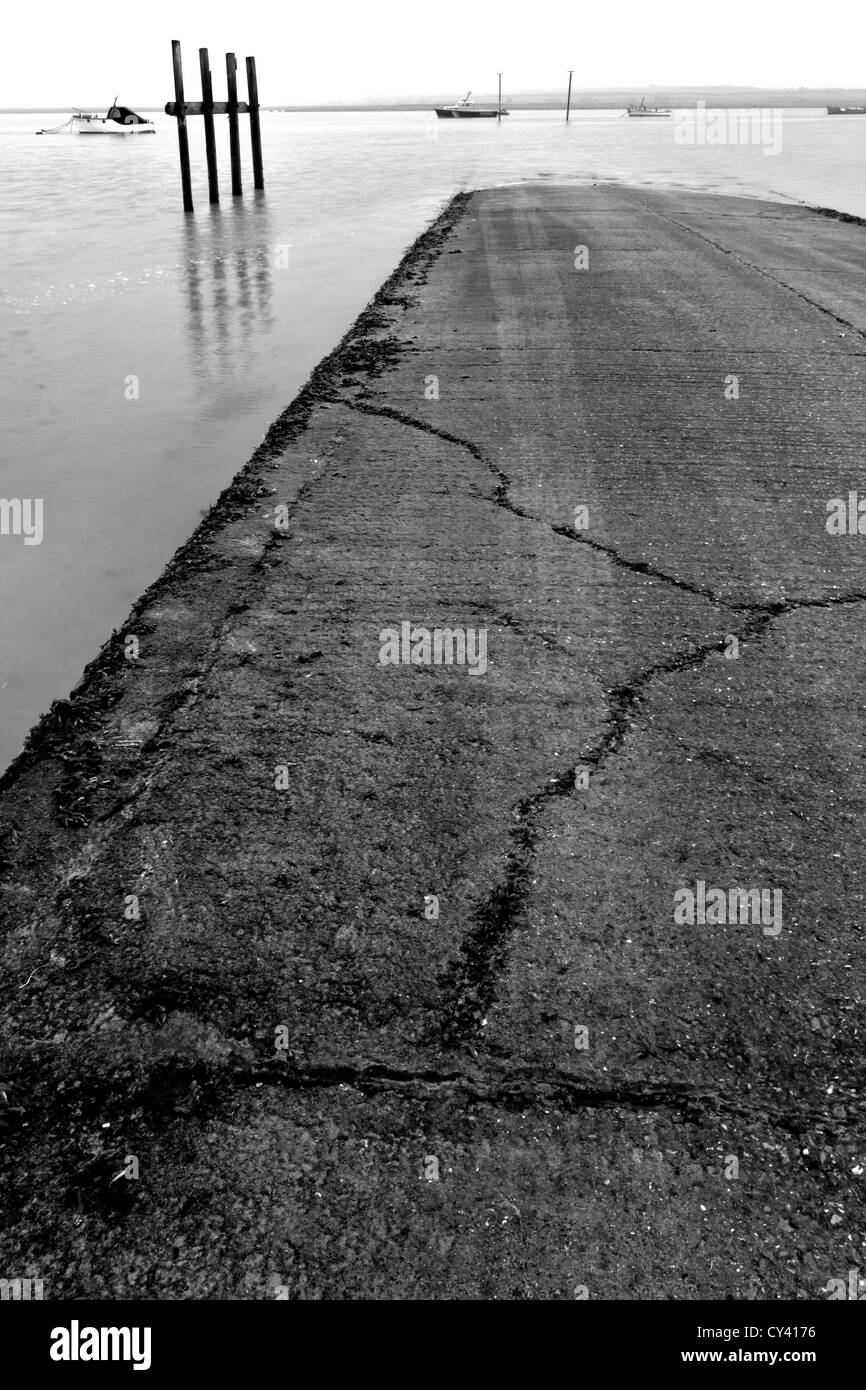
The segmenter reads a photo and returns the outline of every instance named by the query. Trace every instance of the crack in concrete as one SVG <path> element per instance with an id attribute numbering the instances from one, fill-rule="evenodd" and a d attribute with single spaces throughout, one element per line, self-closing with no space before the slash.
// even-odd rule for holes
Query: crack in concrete
<path id="1" fill-rule="evenodd" d="M 570 797 L 577 789 L 577 771 L 581 766 L 599 772 L 624 743 L 646 687 L 659 677 L 695 668 L 726 647 L 727 635 L 650 666 L 631 682 L 614 687 L 608 693 L 607 730 L 597 746 L 583 753 L 568 772 L 555 775 L 538 791 L 517 801 L 511 808 L 513 822 L 508 831 L 510 846 L 504 875 L 476 910 L 474 926 L 463 941 L 460 955 L 441 981 L 445 1002 L 440 1036 L 446 1048 L 460 1046 L 479 1036 L 486 1013 L 495 998 L 496 978 L 505 960 L 509 939 L 523 913 L 529 897 L 538 833 L 535 815 L 551 797 Z M 740 639 L 769 623 L 768 616 L 745 624 L 737 635 Z"/>
<path id="2" fill-rule="evenodd" d="M 463 942 L 460 956 L 441 982 L 447 999 L 443 1008 L 442 1041 L 448 1047 L 460 1046 L 478 1037 L 495 996 L 496 978 L 505 960 L 510 936 L 517 925 L 528 902 L 537 841 L 536 814 L 550 797 L 571 797 L 577 789 L 577 771 L 582 765 L 598 773 L 621 748 L 632 729 L 648 686 L 658 679 L 701 667 L 712 655 L 723 653 L 731 635 L 741 642 L 763 638 L 776 619 L 800 608 L 835 606 L 807 602 L 775 605 L 773 611 L 753 612 L 738 630 L 652 665 L 628 683 L 612 687 L 608 693 L 607 731 L 598 745 L 579 756 L 576 767 L 551 778 L 539 791 L 516 802 L 511 809 L 515 823 L 508 830 L 510 844 L 504 876 L 475 912 L 475 925 Z M 864 601 L 866 595 L 843 595 L 836 601 L 840 604 Z"/>
<path id="3" fill-rule="evenodd" d="M 474 441 L 388 406 L 372 406 L 368 400 L 346 400 L 347 407 L 361 413 L 391 420 L 466 449 L 474 459 L 491 472 L 498 482 L 493 496 L 486 499 L 521 519 L 544 527 L 568 540 L 584 545 L 606 557 L 616 566 L 634 574 L 656 579 L 676 589 L 733 612 L 765 612 L 774 616 L 797 607 L 830 607 L 840 603 L 864 601 L 866 594 L 856 591 L 849 594 L 834 594 L 821 598 L 762 602 L 733 600 L 705 587 L 677 577 L 645 561 L 629 559 L 617 549 L 567 525 L 549 522 L 512 502 L 508 495 L 513 480 L 488 458 L 482 449 Z"/>
<path id="4" fill-rule="evenodd" d="M 648 562 L 627 559 L 615 548 L 569 526 L 549 523 L 551 531 L 568 539 L 587 546 L 593 550 L 606 556 L 613 564 L 630 572 L 656 579 L 693 596 L 702 598 L 717 606 L 724 606 L 736 610 L 749 607 L 748 604 L 735 603 L 720 596 L 713 591 L 679 578 L 659 569 Z"/>
<path id="5" fill-rule="evenodd" d="M 718 638 L 649 666 L 628 682 L 608 690 L 607 730 L 599 744 L 579 757 L 577 764 L 599 772 L 624 744 L 647 687 L 657 679 L 700 667 L 713 655 L 724 652 L 732 635 L 740 642 L 762 638 L 776 620 L 801 609 L 828 608 L 866 602 L 866 592 L 844 592 L 813 599 L 734 602 L 643 561 L 630 560 L 615 549 L 567 526 L 549 523 L 513 504 L 508 495 L 512 480 L 487 457 L 483 449 L 472 440 L 419 419 L 393 407 L 371 404 L 370 399 L 350 401 L 351 408 L 366 415 L 384 418 L 463 448 L 496 478 L 496 487 L 489 501 L 524 520 L 547 527 L 553 533 L 593 549 L 624 570 L 661 581 L 674 588 L 743 616 L 738 627 Z M 474 925 L 462 943 L 460 955 L 440 981 L 444 997 L 440 1040 L 448 1049 L 463 1046 L 478 1038 L 495 995 L 496 978 L 504 962 L 508 941 L 528 901 L 537 837 L 534 815 L 550 797 L 571 796 L 577 786 L 577 767 L 552 777 L 539 791 L 516 802 L 511 809 L 512 819 L 504 874 L 475 912 Z M 520 633 L 521 623 L 508 614 L 499 620 Z M 540 633 L 528 633 L 563 652 L 568 650 Z"/>
<path id="6" fill-rule="evenodd" d="M 575 768 L 553 777 L 538 791 L 512 805 L 513 824 L 508 831 L 510 843 L 504 875 L 476 910 L 474 925 L 462 943 L 461 954 L 441 981 L 445 1000 L 440 1038 L 446 1047 L 460 1047 L 478 1038 L 495 997 L 496 979 L 506 959 L 509 939 L 521 919 L 529 898 L 538 833 L 535 815 L 550 797 L 570 797 L 576 792 L 578 767 L 590 767 L 597 774 L 620 749 L 631 731 L 647 687 L 657 679 L 701 666 L 711 655 L 723 652 L 731 635 L 742 641 L 762 637 L 774 622 L 771 613 L 755 614 L 737 631 L 649 667 L 630 683 L 613 687 L 608 693 L 607 731 L 598 746 L 580 755 Z"/>
<path id="7" fill-rule="evenodd" d="M 515 508 L 506 497 L 512 482 L 508 475 L 489 460 L 483 450 L 471 440 L 440 428 L 388 405 L 373 405 L 369 403 L 372 398 L 368 392 L 364 399 L 349 400 L 345 403 L 353 410 L 370 416 L 388 419 L 428 434 L 465 449 L 484 467 L 491 471 L 497 482 L 493 500 L 499 505 L 521 517 L 533 521 L 538 519 Z"/>
<path id="8" fill-rule="evenodd" d="M 297 1091 L 347 1086 L 367 1095 L 395 1094 L 418 1100 L 452 1098 L 507 1109 L 523 1110 L 552 1109 L 562 1114 L 597 1108 L 666 1109 L 683 1113 L 686 1118 L 696 1120 L 707 1113 L 766 1118 L 796 1130 L 807 1124 L 834 1124 L 826 1110 L 794 1104 L 768 1104 L 759 1099 L 743 1100 L 740 1094 L 686 1081 L 662 1081 L 630 1082 L 623 1078 L 604 1085 L 559 1068 L 535 1065 L 475 1069 L 403 1068 L 380 1062 L 303 1064 L 289 1058 L 230 1069 L 231 1083 L 244 1086 L 271 1084 Z"/>
<path id="9" fill-rule="evenodd" d="M 421 1099 L 444 1094 L 488 1104 L 522 1109 L 550 1105 L 561 1111 L 618 1106 L 696 1110 L 725 1103 L 710 1090 L 686 1083 L 622 1083 L 605 1086 L 585 1081 L 562 1070 L 528 1066 L 495 1073 L 462 1069 L 402 1068 L 379 1062 L 318 1064 L 300 1064 L 287 1059 L 230 1071 L 233 1082 L 249 1085 L 271 1083 L 295 1090 L 346 1085 L 365 1093 L 378 1094 L 391 1091 Z"/>
<path id="10" fill-rule="evenodd" d="M 214 1117 L 238 1091 L 266 1087 L 297 1093 L 349 1088 L 366 1098 L 389 1097 L 415 1104 L 487 1106 L 495 1110 L 566 1115 L 596 1110 L 666 1111 L 692 1125 L 725 1116 L 765 1128 L 768 1123 L 797 1136 L 816 1128 L 820 1133 L 850 1134 L 858 1122 L 849 1109 L 844 1116 L 834 1115 L 829 1108 L 792 1095 L 780 1101 L 710 1083 L 684 1080 L 631 1080 L 622 1074 L 601 1080 L 544 1062 L 498 1066 L 489 1062 L 479 1067 L 401 1066 L 373 1059 L 338 1062 L 300 1061 L 291 1053 L 284 1057 L 216 1063 L 167 1057 L 130 1093 L 128 1070 L 89 1079 L 83 1092 L 62 1097 L 49 1085 L 45 1103 L 51 1105 L 51 1123 L 66 1127 L 70 1113 L 82 1124 L 110 1113 L 118 1156 L 141 1139 L 141 1128 L 160 1135 L 191 1115 Z M 117 1165 L 107 1153 L 94 1161 L 73 1150 L 67 1192 L 83 1186 L 93 1205 L 111 1204 Z M 48 1120 L 33 1104 L 29 1107 L 30 1119 Z M 25 1109 L 16 1112 L 13 1138 Z M 135 1126 L 136 1138 L 124 1137 L 130 1125 Z"/>

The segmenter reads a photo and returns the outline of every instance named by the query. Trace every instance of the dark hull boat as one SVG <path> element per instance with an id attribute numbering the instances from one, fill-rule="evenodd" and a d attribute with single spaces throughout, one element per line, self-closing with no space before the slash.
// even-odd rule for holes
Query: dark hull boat
<path id="1" fill-rule="evenodd" d="M 849 106 L 841 105 L 828 105 L 827 110 L 828 115 L 866 115 L 866 106 L 862 105 Z"/>
<path id="2" fill-rule="evenodd" d="M 471 92 L 459 103 L 434 108 L 437 116 L 441 118 L 457 118 L 461 119 L 480 118 L 496 118 L 501 115 L 509 115 L 507 109 L 495 107 L 471 106 L 469 100 L 471 96 Z"/>
<path id="3" fill-rule="evenodd" d="M 495 109 L 485 109 L 481 108 L 465 109 L 450 107 L 435 108 L 438 118 L 496 118 L 500 113 Z M 510 113 L 504 109 L 501 114 L 506 116 Z"/>

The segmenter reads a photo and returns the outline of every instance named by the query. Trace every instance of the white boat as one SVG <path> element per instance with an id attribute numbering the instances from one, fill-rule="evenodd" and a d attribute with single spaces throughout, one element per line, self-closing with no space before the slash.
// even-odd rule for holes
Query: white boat
<path id="1" fill-rule="evenodd" d="M 75 112 L 67 121 L 55 127 L 41 130 L 36 134 L 75 133 L 90 135 L 108 135 L 121 136 L 138 135 L 157 132 L 154 123 L 140 116 L 130 108 L 123 106 L 118 106 L 116 97 L 115 102 L 108 110 L 105 116 L 95 113 Z"/>
<path id="2" fill-rule="evenodd" d="M 72 118 L 73 128 L 80 134 L 92 135 L 97 134 L 129 136 L 156 132 L 156 128 L 153 122 L 145 119 L 126 106 L 117 106 L 116 101 L 109 109 L 104 117 L 83 113 L 75 113 Z"/>
<path id="3" fill-rule="evenodd" d="M 645 96 L 640 104 L 627 106 L 627 113 L 629 117 L 660 118 L 668 118 L 672 115 L 670 109 L 651 107 L 646 106 Z"/>

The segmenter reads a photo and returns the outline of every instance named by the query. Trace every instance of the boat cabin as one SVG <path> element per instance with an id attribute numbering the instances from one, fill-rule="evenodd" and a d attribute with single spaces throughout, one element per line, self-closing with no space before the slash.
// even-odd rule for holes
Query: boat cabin
<path id="1" fill-rule="evenodd" d="M 111 120 L 123 125 L 151 124 L 147 120 L 136 113 L 129 108 L 124 106 L 119 106 L 115 104 L 110 107 L 106 116 L 106 120 Z"/>

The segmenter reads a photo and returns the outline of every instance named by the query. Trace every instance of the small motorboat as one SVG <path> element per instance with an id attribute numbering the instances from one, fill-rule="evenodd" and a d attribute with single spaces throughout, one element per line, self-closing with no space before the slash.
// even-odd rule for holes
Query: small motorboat
<path id="1" fill-rule="evenodd" d="M 654 107 L 648 107 L 644 97 L 640 104 L 627 106 L 627 116 L 632 117 L 659 118 L 668 118 L 672 115 L 670 109 Z"/>
<path id="2" fill-rule="evenodd" d="M 117 106 L 117 98 L 104 117 L 96 113 L 74 112 L 69 120 L 55 127 L 41 130 L 36 134 L 75 133 L 93 135 L 99 134 L 126 136 L 157 132 L 154 123 L 139 115 L 130 108 L 123 106 Z"/>
<path id="3" fill-rule="evenodd" d="M 866 106 L 860 105 L 854 105 L 850 106 L 844 105 L 828 105 L 827 110 L 827 115 L 866 115 Z"/>
<path id="4" fill-rule="evenodd" d="M 153 122 L 145 119 L 126 106 L 117 106 L 116 101 L 108 110 L 105 117 L 83 113 L 75 113 L 72 118 L 74 128 L 81 134 L 131 135 L 136 134 L 155 133 L 156 128 Z"/>
<path id="5" fill-rule="evenodd" d="M 475 106 L 470 105 L 471 91 L 458 103 L 434 108 L 438 118 L 495 118 L 501 115 L 505 116 L 509 114 L 507 108 Z"/>

